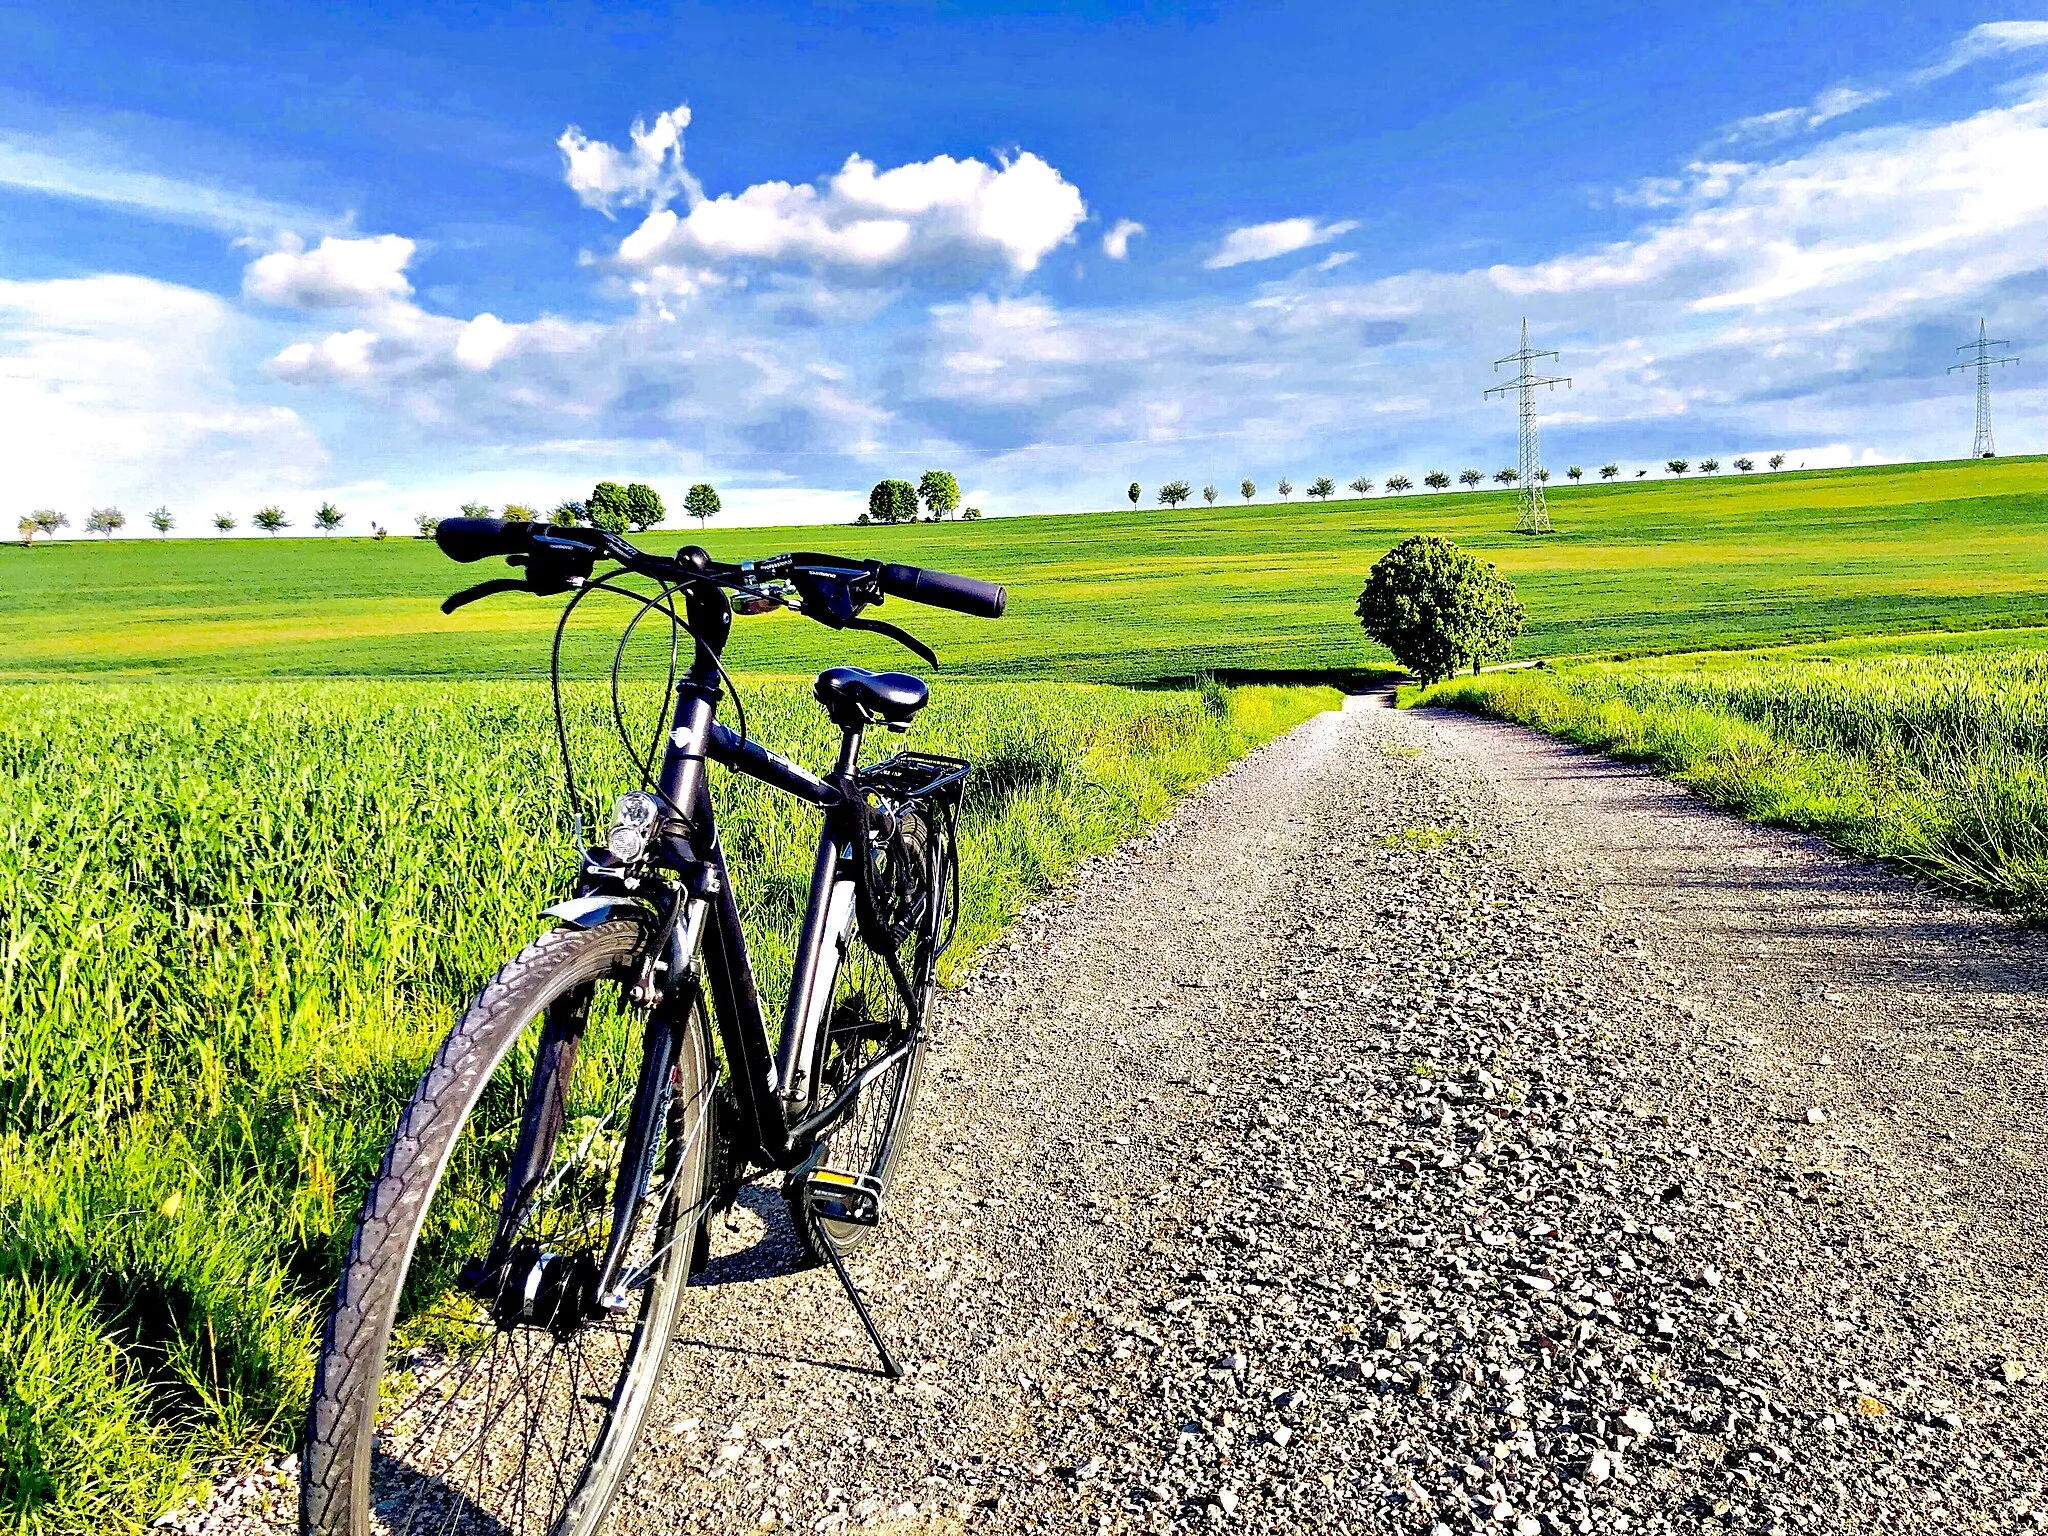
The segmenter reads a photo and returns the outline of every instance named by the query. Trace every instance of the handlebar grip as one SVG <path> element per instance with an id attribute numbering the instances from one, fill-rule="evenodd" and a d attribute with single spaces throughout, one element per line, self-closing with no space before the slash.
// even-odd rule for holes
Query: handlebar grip
<path id="1" fill-rule="evenodd" d="M 896 564 L 886 564 L 879 573 L 879 586 L 888 595 L 977 617 L 994 619 L 1002 616 L 1006 608 L 1006 589 L 1000 585 L 946 572 Z"/>
<path id="2" fill-rule="evenodd" d="M 525 522 L 509 523 L 496 518 L 458 517 L 441 520 L 435 531 L 435 541 L 444 554 L 457 562 L 469 563 L 496 555 L 510 555 L 528 551 L 531 545 L 533 525 Z"/>

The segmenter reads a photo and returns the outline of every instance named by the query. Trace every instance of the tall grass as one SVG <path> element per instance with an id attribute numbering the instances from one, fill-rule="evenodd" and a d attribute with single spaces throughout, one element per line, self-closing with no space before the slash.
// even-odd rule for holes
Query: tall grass
<path id="1" fill-rule="evenodd" d="M 1847 657 L 1807 650 L 1721 654 L 1492 674 L 1446 683 L 1421 695 L 1422 700 L 1514 719 L 1584 745 L 1645 762 L 1753 819 L 1819 833 L 1852 852 L 1904 865 L 1950 889 L 2039 921 L 2048 920 L 2048 651 L 1971 649 L 1950 655 L 1918 646 L 1887 653 L 1866 644 Z"/>
<path id="2" fill-rule="evenodd" d="M 468 998 L 537 923 L 575 868 L 544 689 L 515 683 L 309 683 L 214 686 L 70 686 L 0 689 L 0 1298 L 0 1528 L 39 1533 L 114 1529 L 144 1521 L 203 1455 L 289 1443 L 309 1382 L 313 1333 L 365 1180 L 426 1058 Z M 913 739 L 984 763 L 962 818 L 964 958 L 1077 861 L 1154 822 L 1179 795 L 1241 753 L 1330 702 L 1318 689 L 1240 689 L 1225 695 L 1008 684 L 943 689 Z M 788 967 L 784 932 L 801 908 L 817 813 L 721 772 L 714 790 L 757 959 L 772 995 Z M 749 688 L 751 731 L 814 765 L 829 759 L 833 733 L 798 684 Z M 579 754 L 604 797 L 630 783 L 595 694 L 572 699 Z"/>

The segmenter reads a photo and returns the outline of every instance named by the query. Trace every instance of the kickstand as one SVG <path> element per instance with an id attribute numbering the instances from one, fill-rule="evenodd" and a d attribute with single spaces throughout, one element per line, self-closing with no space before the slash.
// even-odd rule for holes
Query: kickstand
<path id="1" fill-rule="evenodd" d="M 822 1219 L 813 1208 L 809 1213 L 814 1229 L 840 1283 L 866 1330 L 880 1358 L 883 1376 L 891 1380 L 901 1380 L 905 1374 L 882 1337 L 861 1293 L 846 1268 L 835 1241 Z"/>

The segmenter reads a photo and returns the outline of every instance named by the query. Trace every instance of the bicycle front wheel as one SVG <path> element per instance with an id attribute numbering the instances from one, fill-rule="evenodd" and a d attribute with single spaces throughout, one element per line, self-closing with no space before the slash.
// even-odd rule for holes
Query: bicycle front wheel
<path id="1" fill-rule="evenodd" d="M 629 1001 L 647 930 L 623 918 L 586 930 L 559 928 L 530 945 L 489 984 L 447 1037 L 405 1111 L 365 1202 L 325 1331 L 302 1462 L 301 1530 L 306 1535 L 586 1536 L 603 1522 L 651 1405 L 701 1229 L 709 1167 L 711 1068 L 701 999 L 650 1014 Z M 618 1231 L 623 1249 L 614 1296 L 598 1296 L 596 1282 Z M 642 1189 L 629 1168 L 651 1169 Z"/>

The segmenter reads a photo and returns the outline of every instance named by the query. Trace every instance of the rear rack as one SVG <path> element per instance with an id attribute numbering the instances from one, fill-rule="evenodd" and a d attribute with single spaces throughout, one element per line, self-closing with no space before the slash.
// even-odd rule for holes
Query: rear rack
<path id="1" fill-rule="evenodd" d="M 967 760 L 914 752 L 901 752 L 883 761 L 858 771 L 854 778 L 860 787 L 877 791 L 896 799 L 931 799 L 949 791 L 952 798 L 957 798 L 972 766 Z"/>

